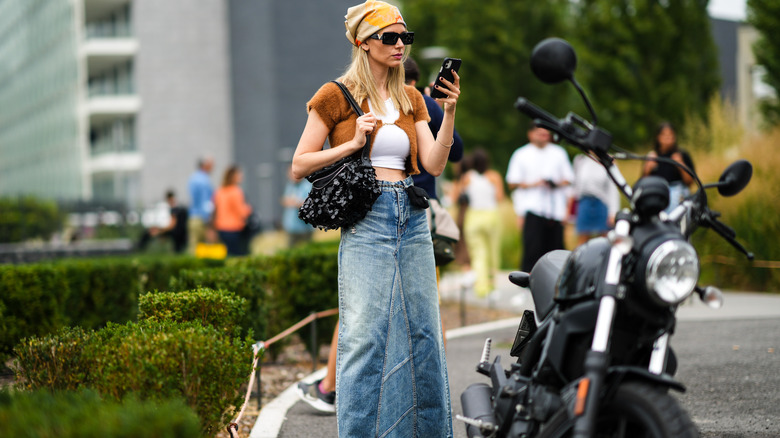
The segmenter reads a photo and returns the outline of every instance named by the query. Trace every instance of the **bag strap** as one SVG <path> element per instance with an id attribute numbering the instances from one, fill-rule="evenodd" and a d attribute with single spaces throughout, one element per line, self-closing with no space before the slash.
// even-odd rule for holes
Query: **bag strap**
<path id="1" fill-rule="evenodd" d="M 435 208 L 432 204 L 430 209 L 431 219 L 431 235 L 436 234 L 437 225 L 436 224 L 436 219 Z M 437 200 L 433 199 L 429 200 L 433 202 L 438 202 Z"/>
<path id="2" fill-rule="evenodd" d="M 351 106 L 359 118 L 364 114 L 362 110 L 355 100 L 351 93 L 344 84 L 338 81 L 333 80 L 332 82 L 338 86 L 342 92 L 344 96 Z M 366 134 L 366 141 L 362 150 L 362 158 L 365 160 L 370 161 L 370 134 Z"/>

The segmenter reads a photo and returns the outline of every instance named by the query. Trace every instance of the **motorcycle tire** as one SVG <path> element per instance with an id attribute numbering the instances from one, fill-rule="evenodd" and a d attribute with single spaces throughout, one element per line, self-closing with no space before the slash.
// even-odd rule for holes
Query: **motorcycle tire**
<path id="1" fill-rule="evenodd" d="M 594 438 L 699 438 L 699 431 L 679 402 L 666 391 L 646 383 L 628 382 L 621 385 L 611 399 L 599 409 Z M 539 437 L 570 437 L 573 429 L 574 421 L 570 418 L 566 408 L 562 408 L 540 430 Z"/>

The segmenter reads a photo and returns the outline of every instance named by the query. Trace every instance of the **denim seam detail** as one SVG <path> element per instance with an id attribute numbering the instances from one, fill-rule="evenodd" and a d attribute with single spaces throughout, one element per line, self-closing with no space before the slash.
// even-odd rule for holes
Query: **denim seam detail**
<path id="1" fill-rule="evenodd" d="M 397 371 L 402 368 L 405 364 L 411 360 L 411 357 L 410 357 L 401 362 L 392 369 L 385 375 L 383 376 L 382 381 L 383 384 Z"/>
<path id="2" fill-rule="evenodd" d="M 414 347 L 408 315 L 403 287 L 403 281 L 399 281 L 399 291 L 406 330 L 409 349 L 409 356 L 411 376 L 412 394 L 413 400 L 411 409 L 414 409 L 413 428 L 413 436 L 417 437 L 418 419 L 418 403 L 414 354 Z M 400 265 L 397 268 L 400 277 L 401 274 Z M 401 241 L 399 233 L 399 247 Z M 397 259 L 395 264 L 398 264 Z"/>
<path id="3" fill-rule="evenodd" d="M 384 386 L 388 355 L 389 331 L 392 320 L 395 298 L 395 293 L 392 291 L 390 301 L 389 312 L 387 320 L 387 324 L 385 330 L 385 342 L 382 367 L 382 375 L 376 413 L 375 436 L 379 436 L 380 429 L 381 413 L 383 401 L 383 396 L 385 388 Z M 391 289 L 395 292 L 396 282 L 398 282 L 399 270 L 398 264 L 396 260 L 396 270 L 394 276 L 394 283 Z"/>
<path id="4" fill-rule="evenodd" d="M 378 437 L 381 438 L 386 437 L 389 433 L 393 431 L 393 429 L 413 410 L 417 411 L 416 410 L 416 406 L 411 406 L 407 411 L 403 413 L 395 423 L 383 433 Z M 415 427 L 415 431 L 414 436 L 416 437 L 417 436 L 416 429 L 416 425 Z"/>

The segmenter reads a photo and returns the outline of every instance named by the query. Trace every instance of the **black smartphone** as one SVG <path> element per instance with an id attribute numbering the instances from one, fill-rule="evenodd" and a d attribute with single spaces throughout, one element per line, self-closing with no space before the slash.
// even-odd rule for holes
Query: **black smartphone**
<path id="1" fill-rule="evenodd" d="M 445 88 L 447 87 L 441 81 L 442 77 L 453 83 L 454 81 L 453 71 L 457 72 L 461 65 L 461 59 L 447 57 L 443 61 L 435 82 L 434 81 L 434 86 L 431 90 L 431 97 L 436 98 L 445 98 L 447 95 L 435 87 L 438 86 Z"/>

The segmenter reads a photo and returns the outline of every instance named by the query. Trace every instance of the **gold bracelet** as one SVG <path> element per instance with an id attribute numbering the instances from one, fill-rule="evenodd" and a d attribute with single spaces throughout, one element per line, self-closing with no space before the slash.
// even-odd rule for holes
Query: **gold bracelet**
<path id="1" fill-rule="evenodd" d="M 451 143 L 448 145 L 443 144 L 437 137 L 435 141 L 439 143 L 442 146 L 449 149 L 450 148 L 454 145 L 454 136 L 452 139 Z"/>

